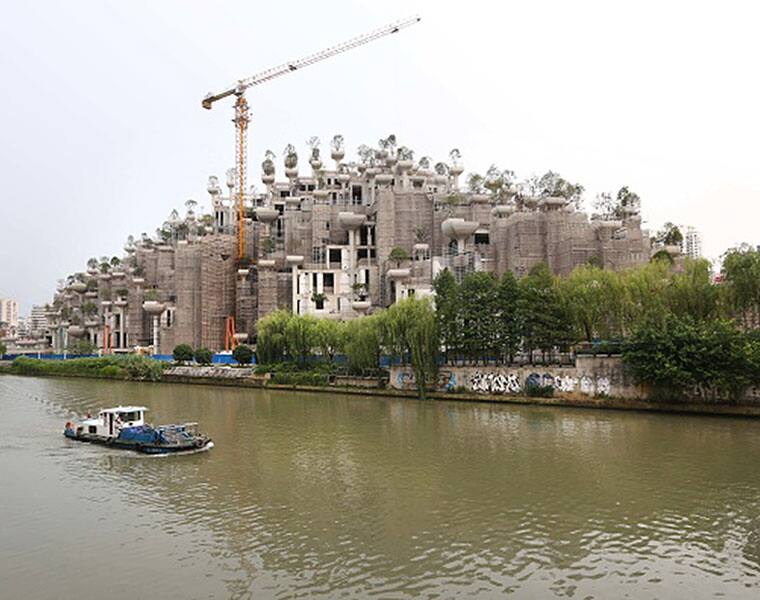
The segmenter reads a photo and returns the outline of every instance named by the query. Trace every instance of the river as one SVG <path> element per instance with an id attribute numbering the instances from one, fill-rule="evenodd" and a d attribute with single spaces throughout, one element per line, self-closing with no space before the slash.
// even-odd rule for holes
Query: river
<path id="1" fill-rule="evenodd" d="M 406 400 L 196 386 L 0 376 L 0 598 L 167 598 L 502 597 L 511 592 L 517 598 L 757 598 L 760 594 L 760 421 L 611 411 Z M 209 453 L 156 459 L 69 441 L 60 434 L 66 419 L 115 404 L 146 404 L 152 422 L 198 421 L 217 443 Z"/>

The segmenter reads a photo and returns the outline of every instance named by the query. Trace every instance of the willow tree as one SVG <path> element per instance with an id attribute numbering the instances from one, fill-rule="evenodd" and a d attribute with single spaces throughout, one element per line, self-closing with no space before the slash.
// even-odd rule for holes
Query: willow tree
<path id="1" fill-rule="evenodd" d="M 458 309 L 460 305 L 460 288 L 450 270 L 446 268 L 437 275 L 433 282 L 433 288 L 435 292 L 435 299 L 436 317 L 439 333 L 448 363 L 451 352 L 458 352 L 461 348 L 461 327 L 459 321 Z"/>
<path id="2" fill-rule="evenodd" d="M 289 322 L 293 317 L 292 312 L 285 310 L 279 310 L 271 313 L 257 322 L 257 354 L 259 361 L 263 364 L 287 360 L 289 354 L 288 339 L 286 335 L 287 326 Z"/>
<path id="3" fill-rule="evenodd" d="M 350 320 L 345 323 L 343 343 L 343 351 L 347 358 L 349 369 L 355 373 L 361 373 L 368 370 L 374 370 L 378 368 L 382 349 L 379 319 L 378 315 L 371 315 Z"/>
<path id="4" fill-rule="evenodd" d="M 729 302 L 736 315 L 744 322 L 745 326 L 760 324 L 760 251 L 747 245 L 729 250 L 724 256 L 722 269 Z"/>

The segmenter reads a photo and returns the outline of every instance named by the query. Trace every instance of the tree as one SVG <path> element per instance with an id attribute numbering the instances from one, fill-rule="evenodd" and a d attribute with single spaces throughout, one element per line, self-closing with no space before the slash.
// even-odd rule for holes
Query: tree
<path id="1" fill-rule="evenodd" d="M 534 266 L 527 275 L 519 283 L 520 296 L 518 304 L 524 349 L 528 351 L 539 349 L 545 354 L 557 346 L 563 347 L 573 341 L 571 318 L 568 313 L 568 308 L 556 289 L 554 279 L 546 263 L 542 262 Z"/>
<path id="2" fill-rule="evenodd" d="M 207 365 L 212 363 L 213 354 L 208 348 L 202 347 L 195 350 L 194 354 L 194 358 L 196 362 L 203 365 Z"/>
<path id="3" fill-rule="evenodd" d="M 246 345 L 242 344 L 235 347 L 232 353 L 233 358 L 241 365 L 245 365 L 250 364 L 253 359 L 254 354 L 252 349 Z"/>
<path id="4" fill-rule="evenodd" d="M 302 365 L 305 363 L 315 344 L 315 337 L 316 319 L 310 316 L 294 315 L 287 323 L 285 327 L 285 336 L 291 357 Z"/>
<path id="5" fill-rule="evenodd" d="M 187 362 L 192 361 L 194 357 L 194 353 L 192 347 L 187 344 L 178 344 L 174 349 L 172 354 L 175 361 L 180 362 Z"/>
<path id="6" fill-rule="evenodd" d="M 637 381 L 651 385 L 657 393 L 671 399 L 677 399 L 694 386 L 701 386 L 720 395 L 728 395 L 735 398 L 752 380 L 754 375 L 752 347 L 732 322 L 723 320 L 709 320 L 698 322 L 687 315 L 668 314 L 662 322 L 649 320 L 640 323 L 634 332 L 624 344 L 623 359 Z"/>
<path id="7" fill-rule="evenodd" d="M 722 268 L 728 302 L 737 317 L 747 326 L 760 324 L 760 251 L 747 245 L 744 245 L 730 250 L 724 254 Z"/>
<path id="8" fill-rule="evenodd" d="M 579 337 L 591 342 L 596 338 L 609 339 L 619 337 L 622 333 L 624 290 L 616 273 L 591 266 L 580 266 L 573 270 L 568 277 L 560 281 L 560 290 L 566 301 L 571 319 Z"/>
<path id="9" fill-rule="evenodd" d="M 343 345 L 344 339 L 344 332 L 345 326 L 343 322 L 325 318 L 316 320 L 313 333 L 315 346 L 319 348 L 322 358 L 332 362 L 335 355 Z"/>
<path id="10" fill-rule="evenodd" d="M 285 361 L 289 355 L 288 341 L 286 334 L 286 327 L 293 315 L 290 311 L 284 310 L 279 310 L 271 313 L 257 322 L 257 354 L 258 358 L 262 364 Z"/>
<path id="11" fill-rule="evenodd" d="M 461 329 L 458 314 L 460 288 L 450 270 L 447 268 L 436 275 L 433 284 L 435 295 L 436 318 L 439 332 L 446 356 L 447 363 L 451 351 L 458 352 L 461 348 Z"/>
<path id="12" fill-rule="evenodd" d="M 389 255 L 389 260 L 395 261 L 397 268 L 400 264 L 400 262 L 405 261 L 410 259 L 409 253 L 404 249 L 397 246 L 392 249 Z"/>
<path id="13" fill-rule="evenodd" d="M 519 293 L 519 285 L 512 271 L 507 270 L 499 281 L 497 289 L 498 301 L 496 341 L 502 359 L 511 362 L 512 358 L 519 348 L 520 344 Z"/>
<path id="14" fill-rule="evenodd" d="M 360 374 L 368 370 L 374 370 L 378 368 L 382 348 L 378 315 L 371 315 L 350 320 L 346 323 L 343 350 L 347 357 L 349 369 L 354 373 Z"/>
<path id="15" fill-rule="evenodd" d="M 1 340 L 0 342 L 0 356 L 3 356 L 7 351 L 7 347 Z"/>
<path id="16" fill-rule="evenodd" d="M 484 272 L 475 272 L 467 275 L 462 282 L 460 294 L 463 301 L 460 305 L 459 313 L 462 329 L 462 349 L 470 360 L 487 359 L 499 353 L 499 340 L 498 336 L 499 324 L 499 299 L 496 281 L 492 274 Z"/>
<path id="17" fill-rule="evenodd" d="M 67 348 L 67 353 L 73 355 L 85 356 L 90 355 L 95 353 L 97 349 L 93 343 L 86 339 L 82 339 L 70 344 Z"/>
<path id="18" fill-rule="evenodd" d="M 579 184 L 572 184 L 557 173 L 551 171 L 547 171 L 532 184 L 537 194 L 542 197 L 561 197 L 578 206 L 580 205 L 585 188 Z"/>

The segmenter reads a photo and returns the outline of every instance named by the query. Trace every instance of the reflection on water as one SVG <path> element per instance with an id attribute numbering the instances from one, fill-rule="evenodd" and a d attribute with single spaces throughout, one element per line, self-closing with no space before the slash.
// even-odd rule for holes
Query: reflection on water
<path id="1" fill-rule="evenodd" d="M 754 421 L 563 409 L 407 401 L 184 386 L 0 377 L 0 507 L 0 578 L 3 597 L 50 598 L 74 588 L 79 598 L 99 598 L 107 588 L 116 596 L 168 598 L 237 597 L 498 596 L 510 591 L 521 597 L 757 597 L 760 580 L 760 423 Z M 186 457 L 150 458 L 68 441 L 59 434 L 67 417 L 119 403 L 146 404 L 154 421 L 198 420 L 217 445 L 211 452 Z M 87 575 L 103 586 L 77 583 Z"/>

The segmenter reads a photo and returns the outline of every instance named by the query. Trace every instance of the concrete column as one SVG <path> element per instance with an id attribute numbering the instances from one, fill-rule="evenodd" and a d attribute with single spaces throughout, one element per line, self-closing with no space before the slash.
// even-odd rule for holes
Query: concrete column
<path id="1" fill-rule="evenodd" d="M 159 314 L 154 314 L 152 318 L 153 320 L 153 343 L 152 341 L 153 349 L 153 354 L 160 354 L 159 347 Z"/>
<path id="2" fill-rule="evenodd" d="M 297 264 L 293 264 L 292 267 L 292 312 L 297 315 L 298 297 L 298 277 L 299 277 Z"/>

